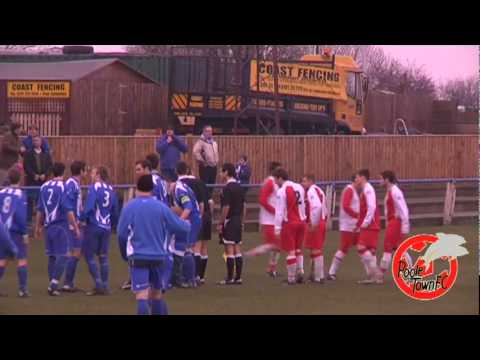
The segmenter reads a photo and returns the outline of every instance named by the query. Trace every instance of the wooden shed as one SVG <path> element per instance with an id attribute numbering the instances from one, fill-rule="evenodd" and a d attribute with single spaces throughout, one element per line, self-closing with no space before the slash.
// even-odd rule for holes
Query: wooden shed
<path id="1" fill-rule="evenodd" d="M 135 133 L 136 129 L 152 129 L 164 127 L 168 120 L 168 90 L 166 86 L 158 83 L 135 70 L 118 59 L 97 59 L 46 63 L 0 63 L 0 124 L 13 121 L 21 123 L 25 130 L 31 124 L 38 125 L 42 135 L 130 135 Z"/>

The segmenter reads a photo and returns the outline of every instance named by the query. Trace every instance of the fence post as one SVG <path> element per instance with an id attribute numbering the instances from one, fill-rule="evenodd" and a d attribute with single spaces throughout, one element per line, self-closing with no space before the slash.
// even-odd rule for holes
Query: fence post
<path id="1" fill-rule="evenodd" d="M 452 182 L 448 182 L 450 183 L 447 183 L 446 191 L 444 203 L 443 224 L 444 225 L 448 225 L 452 223 L 452 220 L 454 213 L 456 194 L 456 188 L 454 183 Z"/>
<path id="2" fill-rule="evenodd" d="M 327 228 L 328 230 L 332 229 L 333 220 L 332 219 L 334 213 L 335 207 L 335 197 L 334 184 L 328 184 L 326 188 L 326 205 L 328 213 L 327 216 Z"/>

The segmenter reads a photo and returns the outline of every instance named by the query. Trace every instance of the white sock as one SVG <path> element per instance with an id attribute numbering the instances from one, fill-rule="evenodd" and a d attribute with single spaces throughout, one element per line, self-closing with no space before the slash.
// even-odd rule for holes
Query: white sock
<path id="1" fill-rule="evenodd" d="M 382 257 L 380 264 L 380 268 L 383 273 L 384 273 L 389 270 L 388 269 L 390 265 L 391 261 L 392 255 L 391 253 L 385 252 Z"/>
<path id="2" fill-rule="evenodd" d="M 332 258 L 332 263 L 330 268 L 329 270 L 329 274 L 331 275 L 335 275 L 340 267 L 341 263 L 342 263 L 343 259 L 346 255 L 346 254 L 339 250 L 335 253 L 333 260 Z"/>
<path id="3" fill-rule="evenodd" d="M 367 275 L 367 277 L 371 277 L 375 275 L 376 269 L 376 257 L 368 250 L 361 254 L 360 257 L 361 255 L 361 260 L 364 265 Z"/>
<path id="4" fill-rule="evenodd" d="M 314 277 L 315 281 L 319 281 L 322 279 L 324 279 L 324 259 L 323 255 L 321 255 L 314 258 Z"/>
<path id="5" fill-rule="evenodd" d="M 290 282 L 294 282 L 296 278 L 296 274 L 297 266 L 294 255 L 291 257 L 287 257 L 287 271 L 288 281 Z"/>
<path id="6" fill-rule="evenodd" d="M 296 256 L 297 272 L 303 274 L 304 272 L 304 259 L 303 254 L 301 254 Z"/>

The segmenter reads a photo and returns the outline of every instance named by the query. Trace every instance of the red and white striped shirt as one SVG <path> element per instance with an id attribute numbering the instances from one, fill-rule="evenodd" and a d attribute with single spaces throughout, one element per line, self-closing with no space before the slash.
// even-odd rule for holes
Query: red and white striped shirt
<path id="1" fill-rule="evenodd" d="M 359 228 L 371 230 L 380 230 L 380 216 L 376 201 L 376 194 L 374 189 L 371 184 L 367 182 L 364 186 L 360 196 L 360 208 L 359 219 L 357 225 Z"/>
<path id="2" fill-rule="evenodd" d="M 324 193 L 321 188 L 314 184 L 307 191 L 306 214 L 307 219 L 307 223 L 317 226 L 321 220 L 326 220 L 327 216 L 326 198 Z"/>
<path id="3" fill-rule="evenodd" d="M 339 215 L 339 225 L 340 231 L 353 232 L 356 227 L 359 218 L 360 206 L 360 201 L 359 196 L 356 190 L 352 184 L 348 184 L 343 190 L 341 196 L 341 203 Z"/>
<path id="4" fill-rule="evenodd" d="M 277 231 L 281 229 L 283 223 L 300 223 L 306 221 L 305 208 L 305 193 L 304 189 L 300 184 L 289 181 L 285 181 L 282 187 L 277 192 L 277 206 L 275 214 L 275 228 Z"/>
<path id="5" fill-rule="evenodd" d="M 409 210 L 404 197 L 403 192 L 399 189 L 397 185 L 393 185 L 387 192 L 384 200 L 385 204 L 385 217 L 387 222 L 392 220 L 396 218 L 401 221 L 401 230 L 402 234 L 407 234 L 410 232 L 409 215 Z"/>
<path id="6" fill-rule="evenodd" d="M 260 205 L 259 222 L 262 225 L 274 225 L 275 221 L 275 212 L 277 197 L 278 186 L 276 184 L 273 177 L 269 176 L 270 177 L 266 178 L 260 191 L 259 201 Z"/>

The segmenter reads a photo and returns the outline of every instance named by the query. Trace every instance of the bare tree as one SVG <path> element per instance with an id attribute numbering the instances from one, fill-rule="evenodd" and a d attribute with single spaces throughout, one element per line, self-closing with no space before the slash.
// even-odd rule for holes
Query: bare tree
<path id="1" fill-rule="evenodd" d="M 461 105 L 475 109 L 479 109 L 479 81 L 477 76 L 471 76 L 465 79 L 458 79 L 450 80 L 440 86 L 439 87 L 439 97 L 442 99 L 454 101 L 459 105 Z"/>

